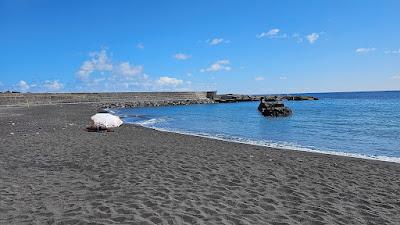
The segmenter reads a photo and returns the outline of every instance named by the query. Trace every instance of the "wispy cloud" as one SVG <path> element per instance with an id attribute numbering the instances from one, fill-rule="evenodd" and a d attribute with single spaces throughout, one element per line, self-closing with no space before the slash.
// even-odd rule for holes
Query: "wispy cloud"
<path id="1" fill-rule="evenodd" d="M 274 38 L 281 37 L 283 36 L 279 35 L 280 29 L 276 28 L 273 28 L 268 31 L 260 33 L 261 34 L 256 35 L 256 37 L 260 39 L 261 38 L 267 37 L 268 38 Z M 287 35 L 283 34 L 285 38 L 285 36 Z"/>
<path id="2" fill-rule="evenodd" d="M 212 38 L 214 39 L 210 39 L 206 40 L 206 44 L 207 43 L 210 45 L 217 45 L 225 43 L 226 45 L 226 43 L 230 43 L 230 41 L 228 40 L 226 40 L 222 38 Z"/>
<path id="3" fill-rule="evenodd" d="M 295 39 L 297 43 L 302 43 L 304 38 L 298 33 L 294 33 L 293 35 L 292 33 L 292 38 L 294 38 Z"/>
<path id="4" fill-rule="evenodd" d="M 60 82 L 57 80 L 52 81 L 48 80 L 46 80 L 43 85 L 45 91 L 52 91 L 50 92 L 54 91 L 57 92 L 62 90 L 64 87 L 64 85 Z"/>
<path id="5" fill-rule="evenodd" d="M 111 71 L 113 70 L 113 66 L 110 59 L 109 58 L 105 49 L 103 49 L 99 52 L 92 52 L 89 54 L 90 58 L 89 60 L 84 61 L 80 68 L 78 72 L 77 71 L 78 78 L 83 79 L 88 79 L 90 75 L 94 72 L 98 71 L 99 72 L 106 72 Z"/>
<path id="6" fill-rule="evenodd" d="M 262 81 L 266 79 L 262 76 L 258 76 L 253 79 L 256 81 Z"/>
<path id="7" fill-rule="evenodd" d="M 358 54 L 366 54 L 372 52 L 376 50 L 376 48 L 358 48 L 354 51 Z"/>
<path id="8" fill-rule="evenodd" d="M 20 80 L 14 87 L 18 90 L 22 92 L 58 92 L 63 91 L 64 87 L 64 84 L 57 80 L 47 80 L 43 82 L 38 83 L 32 82 L 30 83 L 26 81 L 22 80 Z"/>
<path id="9" fill-rule="evenodd" d="M 399 49 L 391 50 L 387 50 L 383 53 L 388 54 L 400 54 L 400 47 Z"/>
<path id="10" fill-rule="evenodd" d="M 143 66 L 139 65 L 132 65 L 129 61 L 121 62 L 113 62 L 111 58 L 108 56 L 107 51 L 104 49 L 98 52 L 93 52 L 89 54 L 90 59 L 83 62 L 80 68 L 77 73 L 77 75 L 80 80 L 85 80 L 89 79 L 92 74 L 97 73 L 101 75 L 108 73 L 114 76 L 119 76 L 132 77 L 141 74 L 143 71 Z"/>
<path id="11" fill-rule="evenodd" d="M 160 91 L 169 90 L 167 91 L 181 90 L 185 89 L 187 85 L 185 81 L 169 76 L 153 77 L 145 73 L 143 65 L 136 65 L 128 61 L 116 61 L 111 58 L 106 50 L 105 49 L 89 54 L 89 59 L 84 61 L 77 72 L 77 76 L 79 81 L 76 90 L 89 91 Z M 187 57 L 187 55 L 177 55 L 181 59 Z"/>
<path id="12" fill-rule="evenodd" d="M 116 73 L 118 73 L 124 76 L 128 76 L 129 77 L 137 75 L 142 73 L 143 69 L 143 66 L 140 65 L 136 66 L 132 65 L 128 62 L 122 62 L 117 65 L 119 66 L 113 67 L 117 69 Z"/>
<path id="13" fill-rule="evenodd" d="M 20 80 L 17 84 L 18 85 L 16 85 L 19 90 L 23 92 L 25 92 L 29 90 L 30 89 L 30 85 L 25 81 L 24 80 Z"/>
<path id="14" fill-rule="evenodd" d="M 392 78 L 390 79 L 396 80 L 400 80 L 400 75 L 395 75 L 389 78 Z"/>
<path id="15" fill-rule="evenodd" d="M 308 35 L 307 34 L 306 38 L 309 42 L 311 44 L 315 43 L 319 38 L 321 36 L 317 33 L 312 33 Z"/>
<path id="16" fill-rule="evenodd" d="M 278 78 L 281 80 L 287 80 L 287 77 L 286 76 L 282 76 Z"/>
<path id="17" fill-rule="evenodd" d="M 145 47 L 143 43 L 138 43 L 136 46 L 136 48 L 140 49 L 144 49 Z"/>
<path id="18" fill-rule="evenodd" d="M 178 53 L 172 56 L 177 60 L 187 60 L 187 59 L 191 58 L 191 55 L 186 54 L 182 53 Z"/>
<path id="19" fill-rule="evenodd" d="M 98 52 L 93 52 L 89 54 L 89 59 L 84 61 L 77 72 L 77 77 L 81 82 L 77 88 L 87 91 L 126 91 L 134 89 L 138 90 L 142 90 L 152 85 L 148 75 L 143 72 L 144 69 L 142 65 L 135 65 L 128 61 L 113 61 L 105 49 L 103 49 Z"/>
<path id="20" fill-rule="evenodd" d="M 281 33 L 283 32 L 281 30 L 277 28 L 273 28 L 268 31 L 258 34 L 255 36 L 259 39 L 266 38 L 274 39 L 281 38 L 293 39 L 298 43 L 302 43 L 304 39 L 305 40 L 306 40 L 311 44 L 315 43 L 320 37 L 323 33 L 324 32 L 318 32 L 320 33 L 314 32 L 304 36 L 298 33 L 289 34 L 285 33 Z"/>
<path id="21" fill-rule="evenodd" d="M 223 60 L 219 60 L 214 63 L 207 68 L 199 70 L 201 71 L 199 72 L 209 72 L 226 71 L 230 71 L 231 69 L 230 65 L 230 61 L 225 59 Z"/>
<path id="22" fill-rule="evenodd" d="M 158 84 L 162 86 L 177 86 L 183 84 L 183 80 L 181 80 L 176 78 L 165 76 L 163 76 L 159 78 L 156 82 Z"/>

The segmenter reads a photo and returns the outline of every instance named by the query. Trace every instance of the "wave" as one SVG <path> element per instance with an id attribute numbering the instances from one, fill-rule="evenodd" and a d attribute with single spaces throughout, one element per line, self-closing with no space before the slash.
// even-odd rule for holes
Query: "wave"
<path id="1" fill-rule="evenodd" d="M 372 156 L 363 154 L 355 153 L 350 153 L 337 151 L 327 150 L 322 150 L 311 147 L 307 147 L 285 142 L 275 142 L 263 140 L 254 140 L 246 138 L 241 137 L 237 137 L 223 134 L 214 134 L 198 132 L 193 132 L 185 130 L 176 129 L 168 128 L 163 128 L 155 125 L 167 120 L 164 118 L 152 118 L 152 119 L 136 122 L 126 122 L 129 124 L 134 124 L 164 132 L 176 133 L 186 135 L 208 138 L 218 140 L 252 145 L 259 146 L 268 147 L 276 149 L 301 151 L 332 155 L 350 157 L 364 159 L 382 161 L 400 163 L 400 158 L 396 157 L 384 156 Z"/>
<path id="2" fill-rule="evenodd" d="M 154 128 L 150 126 L 161 122 L 163 122 L 167 120 L 164 118 L 152 118 L 152 119 L 141 121 L 134 123 L 135 124 L 140 125 L 145 127 Z"/>

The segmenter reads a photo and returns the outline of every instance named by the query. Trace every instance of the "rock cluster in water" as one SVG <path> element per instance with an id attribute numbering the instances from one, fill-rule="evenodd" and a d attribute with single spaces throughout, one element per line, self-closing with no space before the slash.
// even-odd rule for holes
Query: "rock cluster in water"
<path id="1" fill-rule="evenodd" d="M 233 94 L 226 94 L 222 95 L 216 95 L 213 99 L 215 102 L 220 103 L 232 103 L 239 102 L 252 101 L 256 101 L 260 100 L 260 97 L 258 96 L 245 95 Z"/>
<path id="2" fill-rule="evenodd" d="M 261 101 L 258 107 L 258 110 L 263 114 L 261 115 L 272 117 L 280 117 L 289 116 L 292 114 L 292 110 L 289 108 L 284 106 L 283 102 L 281 101 L 276 101 L 276 99 L 274 98 L 270 98 L 264 99 L 266 98 L 261 98 Z"/>
<path id="3" fill-rule="evenodd" d="M 214 102 L 219 103 L 232 103 L 239 102 L 254 101 L 258 101 L 262 98 L 267 99 L 265 100 L 282 101 L 286 100 L 289 101 L 303 101 L 314 100 L 318 100 L 318 98 L 310 96 L 290 95 L 283 95 L 263 96 L 249 95 L 229 94 L 224 94 L 222 95 L 215 95 L 212 99 Z"/>

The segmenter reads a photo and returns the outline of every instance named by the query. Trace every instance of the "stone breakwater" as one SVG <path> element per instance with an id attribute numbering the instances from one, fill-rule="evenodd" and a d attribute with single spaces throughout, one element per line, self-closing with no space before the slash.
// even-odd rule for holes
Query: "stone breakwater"
<path id="1" fill-rule="evenodd" d="M 100 103 L 99 106 L 101 108 L 125 108 L 142 107 L 146 107 L 167 106 L 181 105 L 202 104 L 207 104 L 216 103 L 210 99 L 184 99 L 182 100 L 164 100 L 144 101 L 124 102 L 103 103 Z"/>
<path id="2" fill-rule="evenodd" d="M 82 104 L 80 103 L 94 104 L 101 108 L 113 108 L 136 107 L 162 106 L 175 105 L 205 104 L 214 103 L 228 103 L 252 101 L 259 101 L 261 97 L 268 99 L 273 99 L 274 101 L 293 100 L 318 100 L 314 97 L 302 96 L 283 95 L 275 96 L 260 96 L 250 95 L 228 94 L 217 95 L 216 91 L 209 91 L 207 92 L 132 92 L 110 93 L 10 93 L 0 93 L 0 106 L 24 106 L 41 105 L 64 104 Z"/>
<path id="3" fill-rule="evenodd" d="M 201 104 L 208 103 L 214 103 L 212 97 L 215 92 L 126 92 L 122 93 L 4 93 L 0 94 L 0 106 L 29 106 L 34 105 L 69 104 L 87 103 L 99 105 L 99 107 L 109 108 L 122 107 L 137 107 L 152 106 L 175 105 Z"/>

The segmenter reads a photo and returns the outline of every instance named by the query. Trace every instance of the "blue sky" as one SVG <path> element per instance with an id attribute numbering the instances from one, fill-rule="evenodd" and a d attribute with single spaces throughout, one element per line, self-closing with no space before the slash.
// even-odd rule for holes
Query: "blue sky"
<path id="1" fill-rule="evenodd" d="M 121 91 L 217 90 L 224 93 L 272 93 L 383 90 L 400 90 L 400 1 L 378 0 L 374 1 L 362 0 L 255 1 L 226 0 L 178 1 L 155 1 L 151 0 L 135 1 L 94 1 L 0 0 L 0 90 L 17 90 L 27 92 L 66 92 Z"/>

